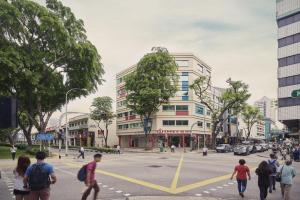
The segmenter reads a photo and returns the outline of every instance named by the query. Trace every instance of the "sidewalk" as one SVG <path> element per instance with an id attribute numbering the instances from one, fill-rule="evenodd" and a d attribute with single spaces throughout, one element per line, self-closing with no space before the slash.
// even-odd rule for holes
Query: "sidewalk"
<path id="1" fill-rule="evenodd" d="M 151 150 L 146 150 L 143 148 L 122 148 L 121 151 L 122 152 L 128 153 L 126 152 L 133 153 L 169 153 L 172 151 L 168 148 L 164 149 L 164 152 L 160 152 L 160 149 L 158 148 L 154 148 Z M 196 150 L 190 151 L 190 148 L 185 148 L 185 153 L 202 153 L 202 149 L 198 150 L 200 151 Z M 175 153 L 183 153 L 184 151 L 184 149 L 182 148 L 176 148 L 175 151 Z M 208 150 L 209 155 L 211 153 L 215 153 L 215 151 L 213 150 Z"/>
<path id="2" fill-rule="evenodd" d="M 176 197 L 178 196 L 138 196 L 134 197 L 122 197 L 124 198 L 114 199 L 115 200 L 221 200 L 220 198 L 206 197 L 196 197 L 182 196 Z"/>

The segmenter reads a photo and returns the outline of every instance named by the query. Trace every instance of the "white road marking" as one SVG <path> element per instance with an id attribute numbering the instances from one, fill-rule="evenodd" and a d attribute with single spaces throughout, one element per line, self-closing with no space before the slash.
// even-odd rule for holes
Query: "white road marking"
<path id="1" fill-rule="evenodd" d="M 201 194 L 195 194 L 195 196 L 199 196 L 199 197 L 203 195 Z"/>
<path id="2" fill-rule="evenodd" d="M 222 186 L 227 187 L 230 185 L 225 184 Z"/>
<path id="3" fill-rule="evenodd" d="M 127 197 L 131 195 L 127 193 L 123 195 Z"/>
<path id="4" fill-rule="evenodd" d="M 235 183 L 230 182 L 227 184 L 232 185 Z"/>
<path id="5" fill-rule="evenodd" d="M 116 191 L 116 193 L 123 193 L 121 192 L 123 191 L 120 190 Z"/>
<path id="6" fill-rule="evenodd" d="M 104 188 L 109 187 L 106 185 L 101 186 Z"/>
<path id="7" fill-rule="evenodd" d="M 224 187 L 219 186 L 216 188 L 222 189 Z"/>
<path id="8" fill-rule="evenodd" d="M 114 190 L 114 188 L 109 188 L 109 190 Z"/>
<path id="9" fill-rule="evenodd" d="M 216 191 L 216 189 L 214 188 L 209 189 L 212 191 Z"/>
<path id="10" fill-rule="evenodd" d="M 203 191 L 204 193 L 209 194 L 211 192 L 207 191 Z"/>

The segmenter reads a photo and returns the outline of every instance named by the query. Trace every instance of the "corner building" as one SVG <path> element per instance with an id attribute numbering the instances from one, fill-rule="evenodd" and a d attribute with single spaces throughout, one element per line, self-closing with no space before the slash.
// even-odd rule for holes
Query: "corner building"
<path id="1" fill-rule="evenodd" d="M 192 90 L 189 89 L 189 85 L 200 75 L 211 76 L 211 68 L 205 63 L 193 54 L 183 53 L 179 53 L 177 54 L 171 54 L 178 65 L 178 70 L 177 72 L 179 76 L 178 91 L 174 97 L 170 99 L 169 104 L 161 106 L 159 111 L 153 116 L 152 121 L 153 121 L 152 130 L 148 137 L 148 146 L 157 147 L 161 144 L 167 146 L 169 146 L 173 144 L 178 147 L 190 147 L 190 140 L 191 126 L 196 123 L 192 131 L 193 141 L 193 145 L 198 143 L 201 148 L 206 143 L 207 146 L 210 142 L 211 128 L 211 113 L 206 109 L 204 105 L 200 104 L 198 99 Z M 145 137 L 142 124 L 139 116 L 138 116 L 126 107 L 126 95 L 124 77 L 132 72 L 136 69 L 136 65 L 135 65 L 117 74 L 116 78 L 117 82 L 117 134 L 120 146 L 124 148 L 139 147 L 145 147 Z M 215 95 L 214 89 L 212 89 L 211 95 Z"/>
<path id="2" fill-rule="evenodd" d="M 277 8 L 276 13 L 278 29 L 278 120 L 286 125 L 289 131 L 293 135 L 297 138 L 299 138 L 300 120 L 300 98 L 292 98 L 291 94 L 292 91 L 300 89 L 300 0 L 277 0 Z"/>

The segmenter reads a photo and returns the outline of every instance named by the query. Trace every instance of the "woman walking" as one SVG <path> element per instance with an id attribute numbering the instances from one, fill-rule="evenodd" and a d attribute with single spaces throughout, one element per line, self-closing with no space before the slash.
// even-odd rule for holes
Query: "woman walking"
<path id="1" fill-rule="evenodd" d="M 24 188 L 23 178 L 26 171 L 30 164 L 30 160 L 28 157 L 24 156 L 20 156 L 18 159 L 18 163 L 16 168 L 13 172 L 15 177 L 14 190 L 14 195 L 16 196 L 16 200 L 29 200 L 29 195 L 30 191 L 29 190 Z"/>
<path id="2" fill-rule="evenodd" d="M 272 173 L 272 172 L 267 162 L 266 161 L 262 161 L 259 165 L 255 172 L 258 176 L 258 185 L 260 192 L 260 200 L 262 200 L 266 199 L 268 192 L 268 188 L 270 184 L 270 180 L 269 177 Z"/>
<path id="3" fill-rule="evenodd" d="M 247 185 L 247 174 L 250 181 L 251 179 L 250 172 L 249 168 L 245 165 L 246 161 L 244 159 L 240 159 L 239 161 L 239 165 L 235 166 L 234 171 L 231 177 L 231 181 L 236 173 L 237 174 L 236 177 L 238 185 L 239 196 L 244 197 L 244 193 L 246 189 Z"/>
<path id="4" fill-rule="evenodd" d="M 296 176 L 296 172 L 294 168 L 290 165 L 292 165 L 292 161 L 289 160 L 285 162 L 285 165 L 283 165 L 280 171 L 281 175 L 281 190 L 282 196 L 284 200 L 289 200 L 290 198 L 290 192 L 292 185 L 292 179 Z"/>

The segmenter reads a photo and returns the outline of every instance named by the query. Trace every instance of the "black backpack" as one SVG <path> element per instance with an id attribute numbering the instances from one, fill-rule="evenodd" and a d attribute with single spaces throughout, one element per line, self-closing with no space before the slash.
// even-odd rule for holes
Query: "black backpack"
<path id="1" fill-rule="evenodd" d="M 276 160 L 272 160 L 274 161 L 272 163 L 269 159 L 268 164 L 270 169 L 272 173 L 276 173 L 277 171 L 276 164 L 275 166 Z"/>
<path id="2" fill-rule="evenodd" d="M 50 180 L 49 173 L 44 170 L 43 167 L 46 164 L 42 163 L 44 164 L 34 164 L 32 167 L 32 169 L 29 175 L 29 184 L 30 190 L 35 191 L 42 190 L 40 189 L 48 188 L 50 185 Z"/>

